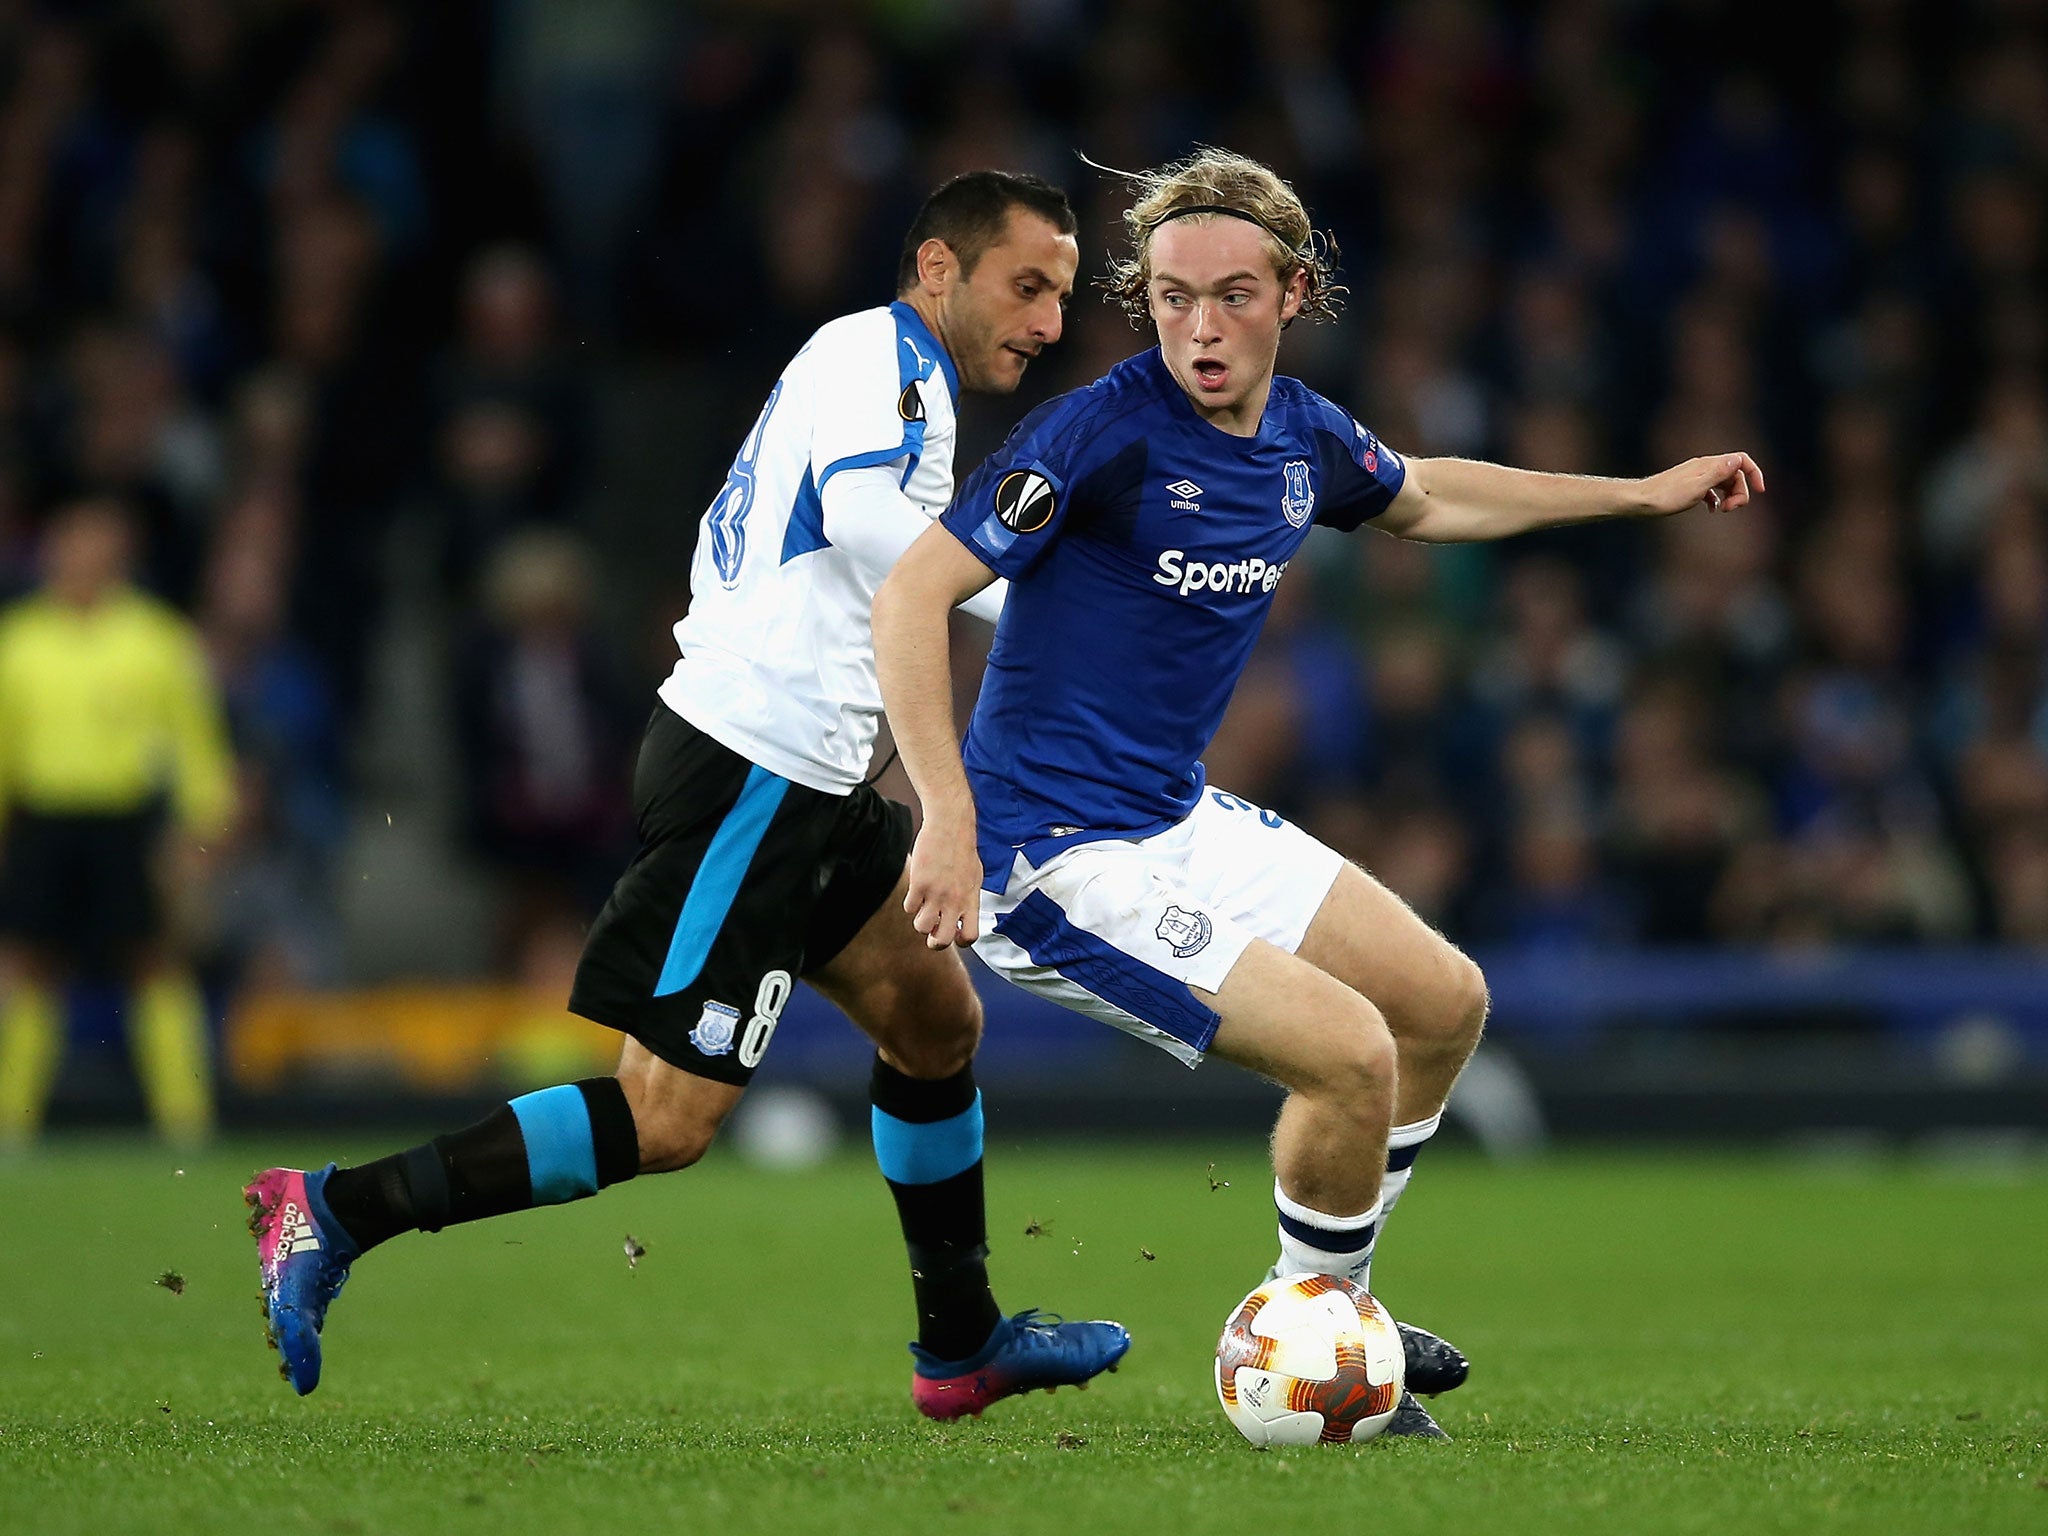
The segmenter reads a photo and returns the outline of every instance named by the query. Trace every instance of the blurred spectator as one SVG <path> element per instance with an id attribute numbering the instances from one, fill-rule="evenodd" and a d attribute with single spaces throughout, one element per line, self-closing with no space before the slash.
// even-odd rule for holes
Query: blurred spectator
<path id="1" fill-rule="evenodd" d="M 530 930 L 565 913 L 595 913 L 621 862 L 621 841 L 629 829 L 627 770 L 645 703 L 623 690 L 592 629 L 590 564 L 582 546 L 565 534 L 534 531 L 510 539 L 497 550 L 485 575 L 485 619 L 464 649 L 458 697 L 467 812 L 475 845 L 507 884 L 509 952 L 517 953 Z"/>
<path id="2" fill-rule="evenodd" d="M 1811 59 L 1760 50 L 1701 80 L 1710 8 L 1453 0 L 1378 8 L 1277 0 L 1251 15 L 1145 0 L 1000 6 L 682 7 L 641 0 L 445 7 L 114 2 L 10 9 L 0 27 L 0 597 L 25 591 L 49 509 L 79 495 L 117 495 L 139 521 L 138 580 L 200 613 L 247 763 L 230 946 L 261 974 L 322 975 L 338 963 L 324 882 L 351 805 L 345 763 L 393 627 L 400 509 L 427 506 L 441 541 L 425 606 L 494 636 L 460 653 L 478 838 L 570 906 L 639 705 L 616 707 L 588 630 L 634 636 L 687 562 L 573 597 L 562 531 L 588 522 L 616 549 L 680 548 L 725 464 L 697 461 L 725 414 L 756 410 L 761 369 L 891 269 L 902 211 L 941 173 L 997 161 L 1067 182 L 1098 252 L 1114 238 L 1124 187 L 1073 157 L 1139 167 L 1218 139 L 1268 157 L 1303 189 L 1344 250 L 1345 323 L 1290 331 L 1281 360 L 1404 452 L 1479 454 L 1572 473 L 1631 474 L 1702 447 L 1740 443 L 1767 464 L 1773 495 L 1741 514 L 1539 537 L 1499 550 L 1314 539 L 1289 581 L 1210 763 L 1219 780 L 1305 820 L 1463 936 L 1574 943 L 1627 929 L 1644 941 L 2040 938 L 2039 847 L 2048 814 L 2048 45 L 2027 6 L 1967 0 L 1930 30 L 1897 4 L 1851 5 Z M 1032 393 L 1083 383 L 1147 341 L 1083 292 Z M 515 567 L 552 568 L 555 598 L 500 603 Z M 1202 83 L 1218 56 L 1236 60 L 1249 87 L 1220 108 Z M 961 463 L 1002 425 L 969 412 Z"/>
<path id="3" fill-rule="evenodd" d="M 2037 506 L 2048 499 L 2048 398 L 2039 375 L 2008 374 L 1993 380 L 1984 392 L 1977 422 L 1969 437 L 1933 462 L 1925 492 L 1923 534 L 1929 551 L 1941 567 L 1951 568 L 1968 560 L 1977 547 L 1996 507 L 2014 494 L 2030 498 Z"/>
<path id="4" fill-rule="evenodd" d="M 59 1062 L 65 1033 L 55 984 L 74 972 L 114 977 L 130 985 L 129 1024 L 137 1068 L 159 1131 L 180 1144 L 203 1140 L 213 1129 L 212 1073 L 203 1003 L 188 966 L 195 879 L 228 831 L 233 805 L 232 759 L 199 638 L 181 617 L 128 584 L 135 534 L 121 506 L 103 500 L 77 503 L 57 514 L 45 538 L 43 589 L 0 616 L 0 990 L 0 1142 L 19 1145 L 35 1137 Z"/>
<path id="5" fill-rule="evenodd" d="M 1613 638 L 1594 627 L 1585 611 L 1581 577 L 1562 560 L 1548 557 L 1519 561 L 1505 576 L 1501 598 L 1503 630 L 1481 657 L 1474 671 L 1475 694 L 1497 720 L 1497 729 L 1505 735 L 1516 718 L 1532 710 L 1555 710 L 1587 750 L 1602 751 L 1627 677 L 1626 655 Z"/>
<path id="6" fill-rule="evenodd" d="M 1617 727 L 1613 757 L 1614 783 L 1607 838 L 1609 857 L 1629 883 L 1636 935 L 1645 942 L 1664 944 L 1696 942 L 1709 936 L 1714 899 L 1739 848 L 1768 827 L 1759 788 L 1715 761 L 1710 713 L 1704 698 L 1689 684 L 1673 679 L 1646 684 L 1628 704 Z"/>
<path id="7" fill-rule="evenodd" d="M 334 979 L 330 869 L 347 824 L 341 744 L 333 695 L 313 658 L 285 629 L 289 530 L 272 505 L 256 495 L 228 513 L 205 580 L 198 622 L 220 687 L 239 768 L 239 824 L 219 873 L 219 946 L 239 982 L 266 985 Z"/>
<path id="8" fill-rule="evenodd" d="M 471 264 L 462 283 L 459 340 L 441 366 L 439 444 L 434 498 L 447 578 L 457 591 L 468 593 L 499 542 L 524 527 L 562 522 L 573 505 L 587 443 L 587 402 L 578 381 L 565 370 L 555 342 L 552 288 L 546 269 L 533 251 L 508 245 L 486 251 Z"/>
<path id="9" fill-rule="evenodd" d="M 1633 937 L 1627 908 L 1601 872 L 1589 828 L 1580 817 L 1565 807 L 1548 807 L 1518 824 L 1510 834 L 1506 879 L 1490 886 L 1473 918 L 1477 937 L 1530 949 L 1565 950 L 1614 947 Z"/>

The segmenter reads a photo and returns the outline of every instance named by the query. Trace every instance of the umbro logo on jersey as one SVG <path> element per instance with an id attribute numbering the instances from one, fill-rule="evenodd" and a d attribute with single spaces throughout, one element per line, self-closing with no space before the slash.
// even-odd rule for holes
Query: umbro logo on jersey
<path id="1" fill-rule="evenodd" d="M 1000 522 L 1012 532 L 1022 534 L 1034 532 L 1044 527 L 1053 517 L 1057 504 L 1056 493 L 1047 478 L 1036 471 L 1018 470 L 1006 475 L 995 490 L 994 507 Z"/>
<path id="2" fill-rule="evenodd" d="M 1174 497 L 1168 504 L 1176 510 L 1199 511 L 1200 507 L 1195 499 L 1203 494 L 1201 487 L 1186 477 L 1174 482 L 1168 483 L 1165 488 Z"/>

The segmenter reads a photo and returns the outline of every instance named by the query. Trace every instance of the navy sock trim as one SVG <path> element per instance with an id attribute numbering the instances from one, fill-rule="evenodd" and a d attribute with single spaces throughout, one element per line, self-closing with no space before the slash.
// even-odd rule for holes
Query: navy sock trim
<path id="1" fill-rule="evenodd" d="M 1378 1222 L 1372 1222 L 1352 1229 L 1332 1229 L 1313 1226 L 1282 1211 L 1276 1213 L 1280 1229 L 1303 1244 L 1331 1253 L 1351 1253 L 1362 1252 L 1372 1245 Z"/>

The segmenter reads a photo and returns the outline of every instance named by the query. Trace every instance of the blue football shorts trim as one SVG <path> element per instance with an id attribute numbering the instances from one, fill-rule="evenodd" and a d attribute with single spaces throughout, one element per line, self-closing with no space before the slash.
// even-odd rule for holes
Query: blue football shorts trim
<path id="1" fill-rule="evenodd" d="M 1098 997 L 1198 1051 L 1207 1052 L 1220 1023 L 1220 1015 L 1200 1001 L 1184 982 L 1130 955 L 1072 923 L 1063 909 L 1043 892 L 1034 890 L 996 921 L 995 931 L 1025 950 L 1034 964 L 1054 971 Z"/>

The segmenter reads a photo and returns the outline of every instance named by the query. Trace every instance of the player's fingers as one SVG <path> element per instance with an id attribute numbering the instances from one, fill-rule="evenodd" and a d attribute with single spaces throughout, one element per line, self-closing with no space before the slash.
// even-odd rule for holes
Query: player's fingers
<path id="1" fill-rule="evenodd" d="M 924 900 L 913 920 L 914 929 L 925 937 L 928 947 L 934 949 L 943 949 L 951 943 L 951 933 L 957 920 L 952 917 L 943 901 L 934 896 Z"/>
<path id="2" fill-rule="evenodd" d="M 1755 494 L 1761 494 L 1765 489 L 1762 471 L 1751 456 L 1745 452 L 1738 452 L 1727 456 L 1725 462 L 1725 478 L 1739 488 L 1745 501 Z"/>
<path id="3" fill-rule="evenodd" d="M 944 949 L 960 941 L 961 928 L 965 919 L 964 915 L 948 904 L 941 904 L 938 910 L 938 921 L 927 941 L 930 948 Z"/>
<path id="4" fill-rule="evenodd" d="M 976 942 L 979 936 L 978 922 L 979 912 L 979 902 L 975 899 L 962 913 L 959 925 L 960 943 L 964 946 L 970 946 Z"/>

